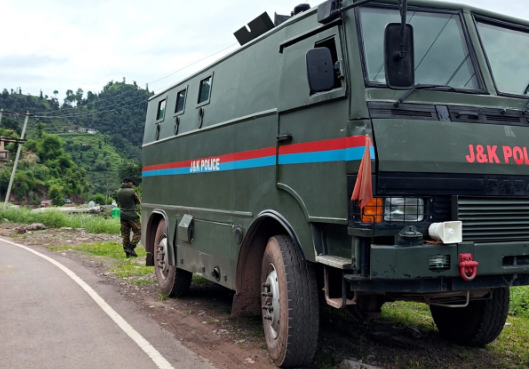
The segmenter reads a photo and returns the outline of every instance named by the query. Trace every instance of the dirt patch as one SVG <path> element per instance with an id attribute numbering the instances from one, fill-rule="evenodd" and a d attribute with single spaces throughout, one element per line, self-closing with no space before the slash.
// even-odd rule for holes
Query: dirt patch
<path id="1" fill-rule="evenodd" d="M 166 299 L 159 291 L 156 284 L 134 285 L 133 278 L 124 279 L 113 276 L 108 270 L 112 263 L 106 259 L 71 250 L 62 250 L 61 254 L 93 269 L 95 273 L 105 278 L 104 282 L 118 286 L 123 297 L 136 303 L 138 307 L 171 333 L 187 347 L 211 361 L 218 368 L 275 368 L 267 352 L 260 318 L 231 318 L 230 314 L 233 292 L 213 283 L 195 280 L 187 296 L 176 299 Z M 343 359 L 351 359 L 387 369 L 428 368 L 523 368 L 505 355 L 499 357 L 497 352 L 488 348 L 463 348 L 442 340 L 433 324 L 417 326 L 388 321 L 367 323 L 358 322 L 331 308 L 323 307 L 320 318 L 320 336 L 315 361 L 311 368 L 335 368 Z M 63 229 L 48 229 L 17 234 L 16 228 L 21 226 L 13 223 L 1 223 L 0 235 L 15 237 L 16 241 L 28 245 L 50 246 L 57 245 L 78 245 L 93 242 L 119 241 L 119 235 L 88 234 L 81 230 Z M 144 260 L 136 259 L 139 265 L 144 264 Z M 150 280 L 155 283 L 154 273 Z"/>

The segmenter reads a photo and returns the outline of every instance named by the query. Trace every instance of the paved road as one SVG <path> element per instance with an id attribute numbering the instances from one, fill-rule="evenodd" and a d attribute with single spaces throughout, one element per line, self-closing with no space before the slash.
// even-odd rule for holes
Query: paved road
<path id="1" fill-rule="evenodd" d="M 149 369 L 195 368 L 200 369 L 214 369 L 211 365 L 183 346 L 144 313 L 140 312 L 132 302 L 126 301 L 117 293 L 116 287 L 106 284 L 90 270 L 73 261 L 40 248 L 30 248 L 55 260 L 71 271 L 87 284 L 86 289 L 93 290 L 96 299 L 102 298 L 99 304 L 70 276 L 49 261 L 31 252 L 0 239 L 0 369 L 7 369 L 59 369 L 63 368 L 90 369 L 134 368 Z M 129 332 L 132 338 L 117 324 L 116 319 L 127 330 L 128 323 L 132 326 Z M 107 306 L 113 318 L 101 308 Z M 140 346 L 150 353 L 151 358 Z"/>

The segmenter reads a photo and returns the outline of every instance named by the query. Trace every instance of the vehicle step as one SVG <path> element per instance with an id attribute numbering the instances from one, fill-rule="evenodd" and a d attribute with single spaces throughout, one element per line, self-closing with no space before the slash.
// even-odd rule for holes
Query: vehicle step
<path id="1" fill-rule="evenodd" d="M 327 255 L 318 255 L 315 260 L 319 263 L 336 268 L 343 269 L 352 269 L 353 267 L 351 259 L 349 259 L 337 256 Z"/>

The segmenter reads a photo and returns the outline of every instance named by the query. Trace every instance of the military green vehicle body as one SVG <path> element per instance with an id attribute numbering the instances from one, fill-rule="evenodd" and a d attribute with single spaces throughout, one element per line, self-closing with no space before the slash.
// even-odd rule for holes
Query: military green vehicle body
<path id="1" fill-rule="evenodd" d="M 158 221 L 165 220 L 167 239 L 164 251 L 167 264 L 197 274 L 236 291 L 232 314 L 261 314 L 261 258 L 270 236 L 289 235 L 304 261 L 312 265 L 329 305 L 347 309 L 356 304 L 365 318 L 377 313 L 383 301 L 412 300 L 443 306 L 466 306 L 474 299 L 488 299 L 494 289 L 529 284 L 529 133 L 527 87 L 529 75 L 514 72 L 516 60 L 526 59 L 529 23 L 463 5 L 429 1 L 408 1 L 408 21 L 414 28 L 415 50 L 415 83 L 452 86 L 455 90 L 436 88 L 417 89 L 398 102 L 408 90 L 388 88 L 385 83 L 383 51 L 385 23 L 400 22 L 396 1 L 381 1 L 345 11 L 339 19 L 320 25 L 316 7 L 297 15 L 201 71 L 150 99 L 146 120 L 143 151 L 143 244 L 154 254 Z M 306 53 L 317 47 L 328 47 L 336 66 L 334 85 L 327 91 L 312 93 L 308 83 Z M 371 217 L 350 199 L 365 150 L 365 135 L 371 137 L 372 184 L 376 207 Z M 431 222 L 462 221 L 463 242 L 448 244 L 432 243 L 427 231 Z M 464 279 L 459 264 L 460 254 L 470 254 L 478 264 L 474 280 Z M 408 226 L 415 226 L 424 240 L 412 246 L 397 235 Z M 513 56 L 511 65 L 500 62 L 505 42 Z M 394 214 L 390 205 L 395 203 L 398 210 Z M 146 263 L 156 263 L 152 254 Z"/>

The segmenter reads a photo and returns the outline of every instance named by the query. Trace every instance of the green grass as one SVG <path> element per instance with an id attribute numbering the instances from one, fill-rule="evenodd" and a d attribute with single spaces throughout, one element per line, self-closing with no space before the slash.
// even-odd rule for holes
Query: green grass
<path id="1" fill-rule="evenodd" d="M 484 356 L 489 358 L 494 364 L 489 368 L 508 368 L 525 369 L 529 367 L 529 313 L 526 308 L 528 304 L 527 297 L 529 293 L 529 286 L 511 288 L 511 304 L 507 324 L 498 338 L 481 351 L 477 349 L 454 345 L 447 345 L 447 349 L 464 361 L 470 363 Z M 426 304 L 403 302 L 384 304 L 381 316 L 377 319 L 377 323 L 386 324 L 394 326 L 410 326 L 418 328 L 422 332 L 437 335 L 438 333 L 430 314 L 429 308 Z M 478 368 L 470 364 L 468 368 Z M 410 363 L 408 367 L 414 367 Z"/>
<path id="2" fill-rule="evenodd" d="M 213 283 L 211 282 L 205 278 L 197 274 L 193 274 L 192 279 L 192 284 L 197 285 L 202 284 Z"/>
<path id="3" fill-rule="evenodd" d="M 87 244 L 83 244 L 78 246 L 66 245 L 54 246 L 50 246 L 51 251 L 62 251 L 71 249 L 74 250 L 85 252 L 89 254 L 115 259 L 117 261 L 132 261 L 138 259 L 127 259 L 121 244 L 117 242 L 99 242 Z M 135 250 L 139 258 L 145 257 L 147 253 L 143 247 L 139 245 Z"/>
<path id="4" fill-rule="evenodd" d="M 97 242 L 99 243 L 84 244 L 77 246 L 68 245 L 52 246 L 47 246 L 50 250 L 55 251 L 74 250 L 83 252 L 104 258 L 111 259 L 112 263 L 109 269 L 109 273 L 124 279 L 135 285 L 143 285 L 156 283 L 155 279 L 141 278 L 154 275 L 154 267 L 150 267 L 138 264 L 137 258 L 126 258 L 121 244 L 116 242 Z M 140 246 L 134 249 L 140 258 L 147 256 L 144 248 Z"/>
<path id="5" fill-rule="evenodd" d="M 523 286 L 511 288 L 511 295 L 510 314 L 519 317 L 529 318 L 529 286 Z"/>
<path id="6" fill-rule="evenodd" d="M 134 280 L 132 284 L 140 286 L 141 285 L 150 285 L 155 284 L 158 282 L 154 279 L 151 279 L 139 278 L 135 280 Z"/>
<path id="7" fill-rule="evenodd" d="M 102 216 L 83 214 L 67 214 L 59 211 L 49 210 L 42 212 L 31 212 L 31 210 L 26 208 L 14 209 L 0 210 L 0 219 L 6 219 L 12 222 L 28 224 L 35 223 L 41 223 L 50 228 L 70 227 L 76 229 L 81 228 L 85 229 L 89 233 L 97 233 L 120 234 L 120 223 L 119 219 L 106 219 Z"/>
<path id="8" fill-rule="evenodd" d="M 123 260 L 118 262 L 114 264 L 114 266 L 109 269 L 109 272 L 121 278 L 138 277 L 142 277 L 152 275 L 154 271 L 154 267 L 149 267 L 136 264 L 132 258 L 127 260 Z"/>

